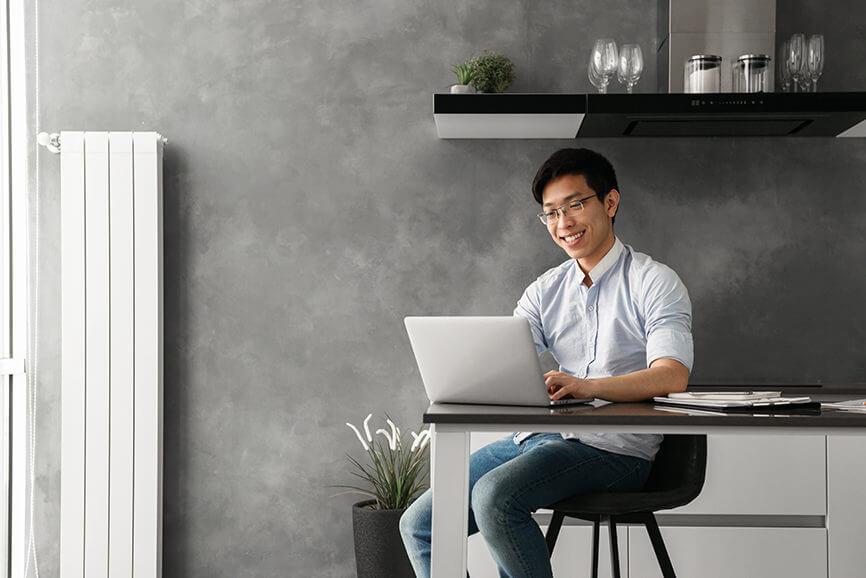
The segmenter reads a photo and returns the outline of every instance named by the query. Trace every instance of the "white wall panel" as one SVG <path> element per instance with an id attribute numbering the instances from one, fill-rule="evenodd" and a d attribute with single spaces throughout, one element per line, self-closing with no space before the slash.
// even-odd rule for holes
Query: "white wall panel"
<path id="1" fill-rule="evenodd" d="M 61 387 L 62 420 L 60 565 L 64 578 L 84 578 L 84 539 L 85 517 L 84 507 L 85 479 L 84 461 L 85 457 L 85 259 L 84 135 L 79 132 L 62 132 L 61 137 L 64 149 L 61 158 L 61 240 L 63 249 L 61 267 L 61 334 L 62 338 L 61 355 L 62 382 Z"/>
<path id="2" fill-rule="evenodd" d="M 109 303 L 108 145 L 108 138 L 105 132 L 89 133 L 85 132 L 85 328 L 86 350 L 85 354 L 86 410 L 85 433 L 85 558 L 84 573 L 87 578 L 107 578 L 108 546 L 109 454 Z"/>
<path id="3" fill-rule="evenodd" d="M 135 385 L 134 480 L 133 531 L 134 541 L 133 575 L 137 578 L 153 578 L 161 575 L 162 509 L 162 383 L 163 376 L 162 355 L 162 248 L 162 146 L 156 133 L 135 133 L 133 138 L 134 154 L 134 206 L 135 224 L 134 239 L 135 295 Z"/>
<path id="4" fill-rule="evenodd" d="M 133 177 L 132 134 L 127 132 L 110 133 L 110 188 L 109 203 L 110 213 L 111 367 L 110 478 L 109 525 L 112 531 L 109 546 L 109 577 L 114 578 L 129 578 L 132 574 L 132 564 L 134 416 L 134 312 Z"/>

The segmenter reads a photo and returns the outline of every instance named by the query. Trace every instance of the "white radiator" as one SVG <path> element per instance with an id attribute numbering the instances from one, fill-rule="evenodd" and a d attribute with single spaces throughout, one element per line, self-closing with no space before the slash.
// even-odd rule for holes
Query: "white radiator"
<path id="1" fill-rule="evenodd" d="M 162 539 L 163 292 L 162 269 L 162 138 L 155 132 L 62 132 L 60 136 L 61 162 L 62 320 L 62 421 L 60 565 L 62 578 L 153 578 L 161 576 Z"/>

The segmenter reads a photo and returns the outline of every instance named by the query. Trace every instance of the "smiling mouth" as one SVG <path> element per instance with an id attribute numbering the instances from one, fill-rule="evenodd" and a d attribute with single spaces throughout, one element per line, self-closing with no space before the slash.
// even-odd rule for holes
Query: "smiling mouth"
<path id="1" fill-rule="evenodd" d="M 577 243 L 585 234 L 586 230 L 565 236 L 560 236 L 560 239 L 564 241 L 568 246 L 573 245 Z"/>

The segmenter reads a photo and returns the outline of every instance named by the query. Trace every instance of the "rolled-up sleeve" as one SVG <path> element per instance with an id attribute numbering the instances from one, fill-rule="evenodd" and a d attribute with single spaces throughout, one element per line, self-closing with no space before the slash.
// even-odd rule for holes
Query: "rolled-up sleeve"
<path id="1" fill-rule="evenodd" d="M 645 277 L 643 291 L 645 320 L 647 368 L 656 360 L 664 358 L 673 359 L 683 364 L 691 373 L 694 360 L 694 350 L 692 334 L 692 312 L 691 303 L 685 286 L 674 271 L 668 267 L 662 265 Z"/>
<path id="2" fill-rule="evenodd" d="M 540 301 L 538 282 L 534 282 L 525 290 L 522 296 L 519 300 L 513 314 L 515 316 L 522 317 L 528 320 L 538 355 L 548 350 L 549 346 L 545 337 L 541 318 Z"/>

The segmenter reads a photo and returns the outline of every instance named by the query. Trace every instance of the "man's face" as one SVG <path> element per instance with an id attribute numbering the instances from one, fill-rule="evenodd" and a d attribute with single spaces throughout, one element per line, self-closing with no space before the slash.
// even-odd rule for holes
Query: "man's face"
<path id="1" fill-rule="evenodd" d="M 619 193 L 614 188 L 606 194 L 604 201 L 599 200 L 595 193 L 588 185 L 583 175 L 564 175 L 547 184 L 542 194 L 543 204 L 542 211 L 550 211 L 567 203 L 593 196 L 584 200 L 582 210 L 569 210 L 567 216 L 560 215 L 559 219 L 547 225 L 548 230 L 555 243 L 561 247 L 571 258 L 590 261 L 589 266 L 594 266 L 601 258 L 613 234 L 611 217 L 615 215 L 619 200 Z"/>

